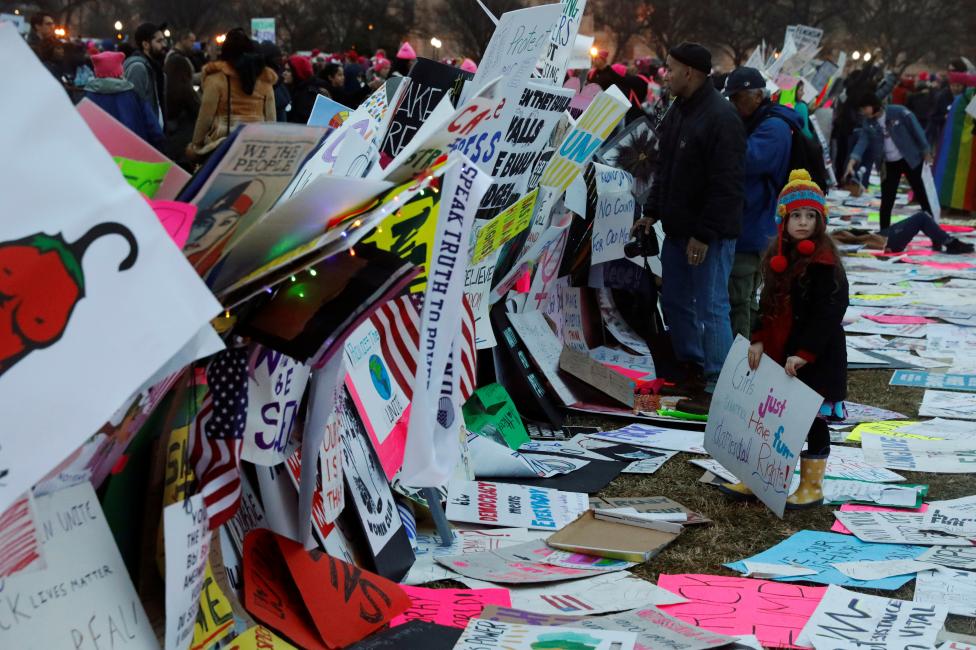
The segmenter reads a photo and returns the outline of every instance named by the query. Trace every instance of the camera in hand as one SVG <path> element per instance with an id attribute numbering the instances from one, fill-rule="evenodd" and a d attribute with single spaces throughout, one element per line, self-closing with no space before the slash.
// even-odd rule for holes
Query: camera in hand
<path id="1" fill-rule="evenodd" d="M 624 245 L 624 253 L 627 258 L 642 257 L 653 257 L 659 255 L 659 248 L 657 238 L 655 233 L 652 228 L 648 233 L 642 228 L 637 230 L 633 238 Z"/>

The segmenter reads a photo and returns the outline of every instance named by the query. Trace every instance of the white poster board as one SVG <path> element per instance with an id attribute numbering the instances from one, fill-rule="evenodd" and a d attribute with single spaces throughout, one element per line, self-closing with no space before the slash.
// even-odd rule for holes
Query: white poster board
<path id="1" fill-rule="evenodd" d="M 796 378 L 788 377 L 783 368 L 764 354 L 756 371 L 750 370 L 747 357 L 750 344 L 745 338 L 738 336 L 728 354 L 713 395 L 704 440 L 705 449 L 722 465 L 738 477 L 778 516 L 782 518 L 795 468 L 810 426 L 824 399 Z"/>
<path id="2" fill-rule="evenodd" d="M 447 518 L 454 521 L 505 527 L 521 527 L 533 530 L 558 530 L 575 519 L 589 507 L 588 494 L 521 485 L 480 481 L 455 481 L 451 482 L 448 489 Z"/>
<path id="3" fill-rule="evenodd" d="M 19 152 L 16 164 L 5 165 L 0 201 L 0 247 L 10 274 L 0 284 L 6 315 L 0 330 L 0 412 L 5 415 L 0 440 L 0 508 L 0 512 L 98 430 L 126 400 L 204 328 L 216 339 L 208 323 L 223 310 L 167 233 L 143 196 L 126 182 L 117 165 L 75 109 L 62 88 L 9 23 L 0 23 L 0 54 L 6 63 L 0 74 L 5 95 L 22 101 L 0 103 L 0 121 L 9 127 L 0 132 L 0 151 Z M 195 348 L 184 363 L 219 350 Z"/>
<path id="4" fill-rule="evenodd" d="M 835 650 L 874 648 L 885 648 L 889 650 L 911 650 L 917 648 L 935 648 L 937 636 L 949 611 L 944 606 L 928 605 L 852 592 L 835 585 L 830 585 L 822 600 L 805 626 L 797 641 L 798 645 Z"/>
<path id="5" fill-rule="evenodd" d="M 0 616 L 0 648 L 76 648 L 115 647 L 130 650 L 159 650 L 159 644 L 124 564 L 91 483 L 84 483 L 34 500 L 47 566 L 45 570 L 15 575 L 2 582 L 3 612 Z"/>

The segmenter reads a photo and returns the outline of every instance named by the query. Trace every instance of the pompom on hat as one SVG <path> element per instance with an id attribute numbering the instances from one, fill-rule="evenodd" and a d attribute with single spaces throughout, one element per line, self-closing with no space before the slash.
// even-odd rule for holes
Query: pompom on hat
<path id="1" fill-rule="evenodd" d="M 770 268 L 777 273 L 783 273 L 788 268 L 788 260 L 782 251 L 782 242 L 786 219 L 791 212 L 803 208 L 809 208 L 815 210 L 826 220 L 827 216 L 827 208 L 826 201 L 823 191 L 812 179 L 808 171 L 804 169 L 798 169 L 791 172 L 788 182 L 779 195 L 776 220 L 778 227 L 778 252 L 770 261 Z M 809 240 L 803 240 L 797 244 L 796 249 L 800 254 L 809 256 L 813 254 L 816 248 L 814 243 Z"/>
<path id="2" fill-rule="evenodd" d="M 411 43 L 405 41 L 401 45 L 396 55 L 395 55 L 397 59 L 409 60 L 413 60 L 417 58 L 417 55 L 414 49 L 410 44 Z"/>
<path id="3" fill-rule="evenodd" d="M 472 73 L 477 73 L 477 65 L 471 58 L 465 58 L 460 65 L 460 69 Z"/>

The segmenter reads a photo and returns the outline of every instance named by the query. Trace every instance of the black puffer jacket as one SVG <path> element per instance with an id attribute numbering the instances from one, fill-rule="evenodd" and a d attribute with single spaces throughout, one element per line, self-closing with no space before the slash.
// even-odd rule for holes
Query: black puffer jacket
<path id="1" fill-rule="evenodd" d="M 707 82 L 688 99 L 678 99 L 665 118 L 660 129 L 660 162 L 643 215 L 661 220 L 666 235 L 673 238 L 686 239 L 692 237 L 706 243 L 716 239 L 733 239 L 739 236 L 744 199 L 744 162 L 746 147 L 746 135 L 743 123 L 733 106 L 718 93 L 711 83 Z"/>

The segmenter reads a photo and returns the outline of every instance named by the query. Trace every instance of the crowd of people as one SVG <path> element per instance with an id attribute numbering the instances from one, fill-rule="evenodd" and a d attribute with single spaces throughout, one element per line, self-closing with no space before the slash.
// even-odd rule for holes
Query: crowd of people
<path id="1" fill-rule="evenodd" d="M 668 91 L 675 101 L 659 124 L 659 164 L 642 217 L 634 226 L 635 234 L 645 234 L 660 219 L 666 237 L 661 251 L 662 281 L 661 303 L 678 364 L 671 374 L 681 384 L 682 394 L 695 393 L 699 398 L 683 402 L 678 408 L 695 413 L 708 413 L 710 397 L 735 334 L 753 339 L 760 330 L 769 341 L 768 327 L 761 326 L 772 302 L 761 310 L 760 289 L 767 297 L 778 275 L 794 267 L 799 256 L 803 269 L 815 268 L 791 243 L 797 239 L 783 221 L 780 191 L 789 182 L 791 170 L 806 167 L 808 206 L 825 213 L 822 196 L 827 184 L 822 152 L 810 133 L 809 113 L 772 101 L 763 75 L 756 68 L 740 67 L 720 79 L 714 78 L 710 51 L 698 44 L 684 43 L 670 50 L 666 65 Z M 854 107 L 860 117 L 847 151 L 834 144 L 834 155 L 845 161 L 839 179 L 855 174 L 860 165 L 877 163 L 883 175 L 879 233 L 839 232 L 838 239 L 900 252 L 920 230 L 930 237 L 934 249 L 953 254 L 973 252 L 973 246 L 951 237 L 935 223 L 921 176 L 922 164 L 933 161 L 934 149 L 918 117 L 907 107 L 881 101 L 892 89 L 877 84 L 868 88 L 847 87 L 863 94 L 836 99 L 839 112 Z M 922 210 L 892 226 L 891 215 L 900 179 L 905 175 Z M 819 351 L 794 347 L 778 361 L 796 369 L 801 378 L 811 370 L 801 370 Z M 788 320 L 778 322 L 778 346 L 783 348 L 792 331 Z M 806 253 L 833 260 L 832 243 Z M 826 242 L 826 221 L 815 224 L 816 236 Z M 818 297 L 822 309 L 830 303 L 831 292 Z M 838 281 L 834 288 L 846 303 L 847 292 Z M 796 319 L 802 295 L 791 301 Z M 600 69 L 594 76 L 602 79 L 611 76 Z M 802 321 L 817 322 L 807 314 Z"/>
<path id="2" fill-rule="evenodd" d="M 661 219 L 666 237 L 660 254 L 663 271 L 662 304 L 678 363 L 675 376 L 700 397 L 682 405 L 689 410 L 707 413 L 709 397 L 735 334 L 750 337 L 760 323 L 759 288 L 770 286 L 764 263 L 771 242 L 782 241 L 783 225 L 776 222 L 777 202 L 791 170 L 803 167 L 818 188 L 827 188 L 827 170 L 801 82 L 792 105 L 784 105 L 771 96 L 761 71 L 744 66 L 723 74 L 715 72 L 710 51 L 697 43 L 684 43 L 672 49 L 665 62 L 649 58 L 611 64 L 608 51 L 596 51 L 584 80 L 605 89 L 616 85 L 632 102 L 626 121 L 649 117 L 658 132 L 658 172 L 634 232 L 649 232 L 652 223 Z M 54 37 L 52 16 L 40 14 L 31 19 L 30 43 L 50 71 L 71 91 L 78 90 L 188 170 L 204 162 L 238 124 L 267 121 L 307 122 L 319 95 L 353 109 L 391 76 L 408 75 L 418 55 L 407 41 L 390 58 L 382 48 L 368 58 L 353 50 L 331 54 L 320 51 L 287 54 L 273 42 L 256 43 L 242 28 L 229 30 L 209 62 L 191 31 L 176 30 L 170 42 L 156 24 L 143 23 L 125 43 L 64 44 Z M 976 81 L 959 59 L 945 73 L 896 76 L 870 64 L 849 73 L 818 106 L 833 110 L 830 152 L 840 184 L 866 185 L 874 168 L 882 173 L 879 233 L 841 232 L 840 238 L 898 251 L 920 230 L 931 236 L 934 247 L 950 254 L 972 252 L 972 246 L 953 239 L 936 225 L 922 179 L 922 165 L 932 161 L 952 100 Z M 892 226 L 891 215 L 901 177 L 905 176 L 922 211 L 905 222 Z M 450 61 L 471 73 L 478 68 L 470 58 Z"/>
<path id="3" fill-rule="evenodd" d="M 404 41 L 391 59 L 382 48 L 368 58 L 352 50 L 329 54 L 316 49 L 307 54 L 285 53 L 275 42 L 255 42 L 245 30 L 235 27 L 222 36 L 220 48 L 208 54 L 191 30 L 165 30 L 153 23 L 141 23 L 127 41 L 68 41 L 55 36 L 55 22 L 51 14 L 39 13 L 31 18 L 27 40 L 47 69 L 60 81 L 73 100 L 91 99 L 152 145 L 189 170 L 202 163 L 236 125 L 249 122 L 272 121 L 307 123 L 317 97 L 325 96 L 353 110 L 391 76 L 407 76 L 418 55 L 409 43 Z M 468 58 L 449 61 L 472 73 L 478 66 Z"/>

